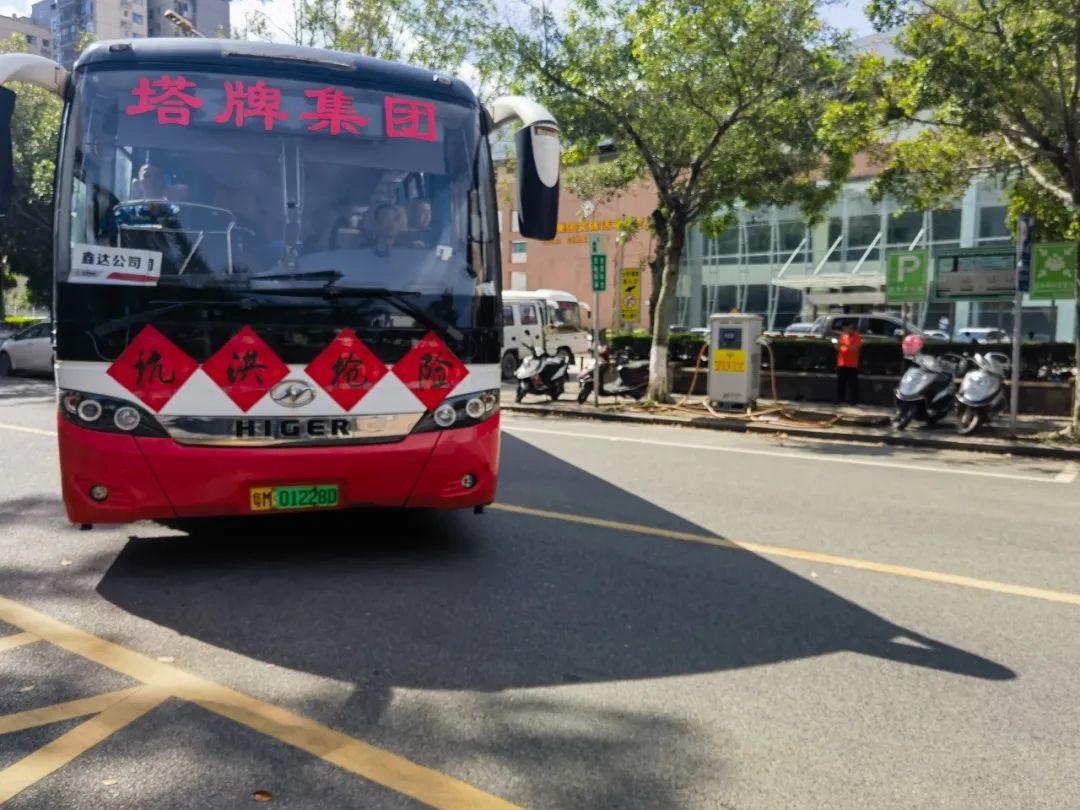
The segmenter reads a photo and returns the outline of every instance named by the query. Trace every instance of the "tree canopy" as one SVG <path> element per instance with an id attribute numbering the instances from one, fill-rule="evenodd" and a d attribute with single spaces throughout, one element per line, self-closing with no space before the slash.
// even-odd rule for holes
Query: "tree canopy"
<path id="1" fill-rule="evenodd" d="M 866 59 L 867 73 L 876 72 L 879 95 L 874 115 L 878 115 L 880 151 L 888 166 L 877 182 L 878 191 L 889 191 L 911 208 L 928 211 L 960 196 L 973 178 L 991 175 L 1006 179 L 1013 223 L 1021 210 L 1035 213 L 1037 240 L 1080 239 L 1080 5 L 1071 0 L 875 0 L 868 9 L 879 29 L 902 28 L 894 41 L 901 57 L 886 66 L 881 59 Z M 1074 396 L 1073 433 L 1080 439 L 1080 396 Z"/>
<path id="2" fill-rule="evenodd" d="M 813 217 L 831 200 L 852 166 L 852 138 L 840 116 L 849 74 L 842 56 L 844 43 L 821 24 L 814 0 L 720 0 L 704 5 L 682 0 L 647 0 L 643 2 L 576 0 L 557 18 L 545 8 L 532 8 L 529 20 L 498 24 L 476 47 L 481 66 L 509 78 L 511 86 L 546 103 L 559 120 L 568 143 L 568 161 L 584 160 L 603 143 L 612 144 L 618 156 L 597 181 L 618 188 L 644 176 L 653 182 L 658 198 L 651 225 L 655 236 L 654 286 L 660 291 L 652 312 L 651 397 L 660 401 L 668 397 L 667 336 L 687 226 L 708 223 L 738 205 L 799 204 Z"/>

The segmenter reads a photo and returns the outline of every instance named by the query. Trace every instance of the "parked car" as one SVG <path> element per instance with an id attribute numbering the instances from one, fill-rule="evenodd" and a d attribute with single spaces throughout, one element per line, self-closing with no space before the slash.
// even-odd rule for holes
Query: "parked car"
<path id="1" fill-rule="evenodd" d="M 798 322 L 788 325 L 781 334 L 785 337 L 799 337 L 814 336 L 815 324 L 808 322 Z"/>
<path id="2" fill-rule="evenodd" d="M 865 337 L 883 337 L 896 338 L 908 333 L 918 335 L 926 339 L 937 339 L 910 322 L 906 324 L 898 316 L 888 313 L 851 314 L 839 313 L 831 313 L 818 317 L 813 323 L 813 329 L 809 336 L 833 338 L 838 336 L 844 323 L 854 321 L 858 332 Z"/>
<path id="3" fill-rule="evenodd" d="M 19 372 L 51 374 L 53 367 L 53 355 L 51 331 L 51 323 L 43 322 L 31 326 L 4 341 L 0 346 L 0 376 L 7 376 Z"/>
<path id="4" fill-rule="evenodd" d="M 963 343 L 1006 343 L 1011 342 L 1011 337 L 1006 331 L 999 328 L 991 328 L 978 327 L 976 328 L 966 328 L 957 330 L 954 338 L 954 342 Z"/>

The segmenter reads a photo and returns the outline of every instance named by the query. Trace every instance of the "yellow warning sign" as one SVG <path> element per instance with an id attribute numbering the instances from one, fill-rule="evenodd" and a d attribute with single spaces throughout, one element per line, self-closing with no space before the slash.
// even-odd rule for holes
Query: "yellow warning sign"
<path id="1" fill-rule="evenodd" d="M 623 268 L 621 272 L 621 282 L 620 286 L 621 296 L 621 320 L 625 322 L 636 322 L 640 319 L 641 279 L 641 270 L 637 268 Z"/>
<path id="2" fill-rule="evenodd" d="M 746 369 L 746 350 L 715 349 L 713 356 L 713 369 L 716 372 L 727 373 L 745 373 Z"/>

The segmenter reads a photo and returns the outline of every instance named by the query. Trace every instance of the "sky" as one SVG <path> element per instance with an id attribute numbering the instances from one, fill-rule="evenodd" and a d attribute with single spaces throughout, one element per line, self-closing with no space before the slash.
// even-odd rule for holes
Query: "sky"
<path id="1" fill-rule="evenodd" d="M 864 4 L 861 0 L 839 0 L 823 9 L 823 17 L 836 28 L 851 29 L 856 35 L 860 36 L 872 33 L 872 29 L 863 12 Z M 286 27 L 291 19 L 291 4 L 289 0 L 233 0 L 231 12 L 232 25 L 242 25 L 251 10 L 263 10 L 273 21 L 280 20 Z M 32 0 L 0 0 L 0 14 L 11 15 L 29 16 Z"/>

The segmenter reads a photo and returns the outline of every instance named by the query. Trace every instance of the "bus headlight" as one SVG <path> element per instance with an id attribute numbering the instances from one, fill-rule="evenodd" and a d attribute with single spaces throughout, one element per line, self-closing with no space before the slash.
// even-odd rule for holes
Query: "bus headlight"
<path id="1" fill-rule="evenodd" d="M 422 433 L 452 428 L 456 429 L 474 426 L 488 420 L 498 412 L 499 393 L 496 389 L 447 398 L 432 412 L 425 414 L 413 429 L 412 433 Z"/>
<path id="2" fill-rule="evenodd" d="M 87 422 L 94 422 L 99 419 L 103 411 L 102 405 L 94 399 L 84 399 L 77 405 L 77 414 L 80 419 Z"/>
<path id="3" fill-rule="evenodd" d="M 111 433 L 119 433 L 138 436 L 164 438 L 170 436 L 151 414 L 132 402 L 113 397 L 66 390 L 61 390 L 59 398 L 59 412 L 66 421 L 82 428 Z"/>
<path id="4" fill-rule="evenodd" d="M 444 402 L 435 409 L 433 416 L 435 423 L 442 428 L 448 428 L 452 426 L 456 420 L 457 416 L 456 410 L 451 404 Z"/>
<path id="5" fill-rule="evenodd" d="M 141 420 L 140 413 L 134 408 L 129 406 L 125 406 L 117 409 L 113 416 L 113 421 L 117 428 L 124 431 L 131 431 L 138 427 Z"/>
<path id="6" fill-rule="evenodd" d="M 473 419 L 481 419 L 485 413 L 485 405 L 483 400 L 479 398 L 472 398 L 467 401 L 465 408 L 466 414 Z"/>

